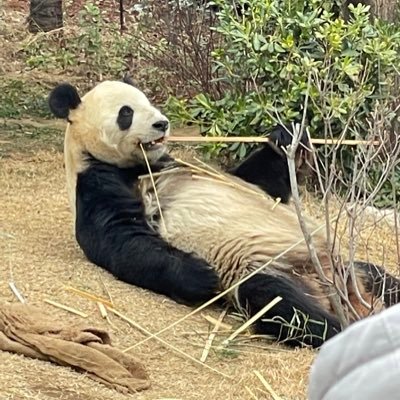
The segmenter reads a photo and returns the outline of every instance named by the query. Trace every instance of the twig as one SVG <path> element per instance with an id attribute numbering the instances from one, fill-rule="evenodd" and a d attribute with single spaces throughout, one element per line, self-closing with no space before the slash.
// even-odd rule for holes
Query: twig
<path id="1" fill-rule="evenodd" d="M 213 341 L 215 338 L 218 331 L 218 330 L 222 324 L 222 322 L 227 313 L 226 309 L 221 312 L 221 313 L 217 321 L 206 342 L 200 361 L 204 363 L 206 360 Z"/>
<path id="2" fill-rule="evenodd" d="M 26 302 L 25 298 L 22 295 L 16 287 L 15 283 L 11 281 L 9 282 L 9 286 L 11 290 L 16 297 L 21 303 L 25 304 Z"/>
<path id="3" fill-rule="evenodd" d="M 245 386 L 246 391 L 248 392 L 253 399 L 258 400 L 258 398 L 251 390 L 248 386 Z"/>
<path id="4" fill-rule="evenodd" d="M 82 297 L 90 300 L 95 302 L 99 302 L 105 305 L 106 306 L 112 307 L 113 305 L 111 302 L 106 299 L 100 297 L 96 295 L 89 293 L 89 292 L 74 288 L 74 287 L 67 286 L 65 289 L 78 295 Z"/>
<path id="5" fill-rule="evenodd" d="M 275 202 L 271 209 L 273 211 L 281 202 L 281 198 L 279 197 L 278 196 L 275 200 Z"/>
<path id="6" fill-rule="evenodd" d="M 151 169 L 146 153 L 142 144 L 143 143 L 140 143 L 140 147 L 142 151 L 143 155 L 147 168 L 148 169 L 151 181 L 153 187 L 156 200 L 160 215 L 160 218 L 164 228 L 166 234 L 167 230 L 166 226 L 161 207 L 156 187 L 155 183 Z"/>
<path id="7" fill-rule="evenodd" d="M 264 194 L 251 189 L 243 185 L 237 184 L 231 181 L 227 180 L 212 178 L 204 176 L 196 175 L 192 175 L 193 180 L 194 179 L 213 182 L 232 187 L 243 191 L 244 192 L 261 197 L 261 198 L 268 199 L 268 197 Z"/>
<path id="8" fill-rule="evenodd" d="M 80 311 L 68 306 L 62 304 L 48 299 L 44 299 L 44 302 L 53 306 L 59 308 L 77 315 L 82 317 L 87 319 L 88 315 Z"/>
<path id="9" fill-rule="evenodd" d="M 194 157 L 194 160 L 201 164 L 204 168 L 208 169 L 213 172 L 218 174 L 219 173 L 220 173 L 217 169 L 212 167 L 212 166 L 208 164 L 196 157 Z"/>
<path id="10" fill-rule="evenodd" d="M 181 336 L 195 336 L 208 335 L 210 334 L 210 330 L 209 329 L 207 330 L 203 330 L 189 331 L 185 331 L 178 334 L 176 335 Z M 235 330 L 231 329 L 219 329 L 217 333 L 219 335 L 228 334 L 226 333 L 231 333 Z"/>
<path id="11" fill-rule="evenodd" d="M 254 369 L 254 373 L 264 386 L 273 399 L 274 400 L 283 400 L 280 396 L 279 397 L 270 385 L 261 374 L 259 371 L 255 370 Z"/>
<path id="12" fill-rule="evenodd" d="M 101 302 L 97 302 L 97 305 L 101 315 L 103 319 L 107 319 L 108 313 L 107 315 L 107 311 L 105 307 Z"/>
<path id="13" fill-rule="evenodd" d="M 322 284 L 327 286 L 330 292 L 328 297 L 332 306 L 342 325 L 347 326 L 347 320 L 345 316 L 343 308 L 341 304 L 340 297 L 333 283 L 329 281 L 325 274 L 312 240 L 312 236 L 308 230 L 305 220 L 302 214 L 300 197 L 297 183 L 296 164 L 295 160 L 297 150 L 303 135 L 303 131 L 305 126 L 306 112 L 308 104 L 311 75 L 309 75 L 304 107 L 304 111 L 300 130 L 294 128 L 294 132 L 291 145 L 289 145 L 287 149 L 283 149 L 286 153 L 290 180 L 290 184 L 293 201 L 301 230 L 303 234 L 314 268 Z"/>
<path id="14" fill-rule="evenodd" d="M 223 174 L 217 171 L 213 172 L 208 169 L 203 168 L 178 158 L 176 158 L 175 161 L 181 164 L 194 170 L 205 174 L 215 178 L 218 180 L 226 181 L 227 179 Z"/>
<path id="15" fill-rule="evenodd" d="M 292 353 L 292 350 L 283 348 L 284 347 L 258 345 L 246 342 L 262 339 L 273 339 L 273 337 L 266 335 L 252 335 L 250 336 L 245 336 L 237 338 L 231 343 L 230 348 L 236 350 L 240 350 L 237 348 L 246 348 L 255 349 L 263 351 L 273 352 L 288 353 Z"/>
<path id="16" fill-rule="evenodd" d="M 212 324 L 216 325 L 218 323 L 219 319 L 216 319 L 211 316 L 202 314 L 202 317 L 206 320 Z M 219 324 L 219 327 L 222 328 L 227 331 L 231 331 L 233 329 L 232 326 L 232 325 L 225 323 L 221 321 Z"/>
<path id="17" fill-rule="evenodd" d="M 152 333 L 134 321 L 115 309 L 111 307 L 107 307 L 109 311 L 113 313 L 122 319 L 126 322 L 140 331 L 149 337 L 155 338 L 158 342 L 180 354 L 194 362 L 228 379 L 233 379 L 230 376 L 208 365 L 201 362 L 197 359 L 188 354 L 176 347 L 167 342 L 159 337 L 155 337 Z"/>
<path id="18" fill-rule="evenodd" d="M 176 168 L 166 169 L 159 172 L 152 172 L 152 174 L 147 174 L 138 176 L 138 179 L 141 180 L 146 179 L 151 177 L 151 175 L 154 177 L 156 177 L 168 174 L 174 173 L 180 170 L 180 167 L 174 167 Z"/>
<path id="19" fill-rule="evenodd" d="M 226 339 L 224 340 L 223 345 L 226 346 L 242 332 L 247 329 L 250 325 L 260 318 L 263 314 L 272 308 L 282 300 L 282 297 L 278 296 L 266 305 L 253 316 L 250 318 L 234 332 Z"/>
<path id="20" fill-rule="evenodd" d="M 208 180 L 212 182 L 216 182 L 230 186 L 251 194 L 256 195 L 262 198 L 266 199 L 270 199 L 265 193 L 254 190 L 235 181 L 230 177 L 220 172 L 213 168 L 203 168 L 183 160 L 176 158 L 175 161 L 193 170 L 192 172 L 198 172 L 210 176 L 211 178 L 199 175 L 192 175 L 192 179 L 197 179 Z"/>
<path id="21" fill-rule="evenodd" d="M 270 139 L 266 137 L 239 137 L 231 136 L 227 137 L 223 136 L 172 136 L 168 137 L 168 142 L 204 142 L 211 143 L 215 142 L 226 143 L 265 143 L 270 141 Z M 312 144 L 321 145 L 347 145 L 351 146 L 362 145 L 372 145 L 376 146 L 380 145 L 380 141 L 375 141 L 343 139 L 319 139 L 315 138 L 310 140 Z"/>
<path id="22" fill-rule="evenodd" d="M 3 237 L 11 239 L 15 239 L 15 236 L 11 234 L 4 232 L 0 231 L 0 237 Z"/>
<path id="23" fill-rule="evenodd" d="M 270 348 L 261 348 L 261 347 L 255 351 L 244 350 L 239 347 L 241 346 L 238 346 L 227 349 L 233 354 L 241 354 L 254 355 L 259 356 L 270 357 L 270 352 L 283 352 L 285 351 L 279 350 L 271 346 Z M 204 348 L 204 344 L 202 342 L 201 344 L 196 342 L 188 341 L 188 343 L 195 347 L 200 348 Z M 220 351 L 225 349 L 220 347 L 222 346 L 218 344 L 219 345 L 212 345 L 211 349 L 213 349 L 217 352 L 222 352 Z M 288 353 L 292 353 L 293 355 L 293 350 L 287 350 L 286 352 Z M 260 352 L 260 349 L 264 351 L 265 352 Z"/>
<path id="24" fill-rule="evenodd" d="M 114 302 L 112 296 L 103 279 L 100 274 L 101 273 L 98 273 L 98 277 L 102 286 L 103 286 L 104 291 L 106 294 L 112 306 L 114 307 Z"/>

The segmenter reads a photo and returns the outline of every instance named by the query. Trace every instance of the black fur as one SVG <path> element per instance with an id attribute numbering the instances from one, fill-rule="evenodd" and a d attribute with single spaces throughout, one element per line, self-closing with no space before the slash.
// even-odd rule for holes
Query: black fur
<path id="1" fill-rule="evenodd" d="M 123 106 L 119 111 L 119 113 L 117 119 L 117 123 L 119 127 L 121 130 L 125 130 L 129 129 L 132 124 L 133 119 L 134 111 L 131 107 L 127 106 Z"/>
<path id="2" fill-rule="evenodd" d="M 128 169 L 122 169 L 92 159 L 88 168 L 78 175 L 76 206 L 76 236 L 79 244 L 90 261 L 106 269 L 121 280 L 168 296 L 176 301 L 188 304 L 196 304 L 208 300 L 217 293 L 219 280 L 212 268 L 204 261 L 190 254 L 178 250 L 170 246 L 149 227 L 144 217 L 141 199 L 133 194 L 133 184 L 139 175 L 147 173 L 147 169 L 140 166 Z M 153 166 L 153 172 L 158 169 Z"/>
<path id="3" fill-rule="evenodd" d="M 81 102 L 80 97 L 75 87 L 69 84 L 60 84 L 51 92 L 48 100 L 50 109 L 56 117 L 60 118 L 67 119 L 71 110 L 77 108 Z"/>
<path id="4" fill-rule="evenodd" d="M 283 203 L 287 203 L 290 199 L 291 195 L 290 180 L 286 156 L 280 148 L 289 146 L 292 141 L 292 136 L 283 126 L 279 125 L 270 133 L 269 138 L 273 144 L 269 143 L 251 153 L 249 157 L 236 167 L 229 172 L 248 182 L 258 186 L 272 197 L 277 198 L 279 197 Z M 308 139 L 306 134 L 304 134 L 300 144 L 308 146 Z"/>
<path id="5" fill-rule="evenodd" d="M 165 120 L 160 120 L 153 124 L 152 127 L 157 130 L 164 133 L 166 132 L 169 126 L 169 121 Z"/>
<path id="6" fill-rule="evenodd" d="M 122 81 L 123 82 L 129 85 L 134 86 L 135 86 L 135 82 L 132 79 L 128 73 L 127 73 L 123 76 Z"/>
<path id="7" fill-rule="evenodd" d="M 98 161 L 88 155 L 88 167 L 78 175 L 76 191 L 76 238 L 84 253 L 91 262 L 107 270 L 120 280 L 168 296 L 176 301 L 191 305 L 207 301 L 220 290 L 218 277 L 214 269 L 205 261 L 195 256 L 172 247 L 153 230 L 145 219 L 142 199 L 134 190 L 139 175 L 147 174 L 147 168 L 140 165 L 133 168 L 123 169 Z M 254 315 L 277 296 L 284 298 L 255 323 L 256 332 L 273 336 L 289 345 L 295 346 L 303 344 L 318 347 L 341 330 L 339 322 L 307 294 L 307 288 L 288 277 L 260 274 L 256 274 L 238 288 L 238 300 L 241 307 L 248 309 L 250 315 Z M 290 182 L 286 157 L 280 148 L 291 144 L 291 136 L 284 127 L 278 126 L 270 135 L 272 141 L 256 151 L 231 172 L 244 180 L 257 185 L 273 197 L 280 197 L 285 204 L 290 198 Z M 63 84 L 52 90 L 49 99 L 50 110 L 59 118 L 68 118 L 70 111 L 78 107 L 81 102 L 77 89 L 68 84 Z M 363 271 L 367 288 L 380 295 L 383 291 L 383 281 L 378 279 L 380 268 L 366 264 L 360 264 L 359 269 Z M 385 291 L 385 301 L 388 305 L 397 302 L 400 282 L 386 275 L 384 282 L 390 287 L 396 287 L 396 294 Z M 128 107 L 122 107 L 117 121 L 121 131 L 131 126 L 133 114 Z M 166 155 L 159 165 L 152 165 L 152 171 L 157 172 L 167 162 L 173 161 Z M 159 121 L 152 127 L 161 131 L 167 128 L 167 121 Z M 304 136 L 302 142 L 307 146 L 308 142 Z M 133 84 L 126 77 L 124 83 Z"/>
<path id="8" fill-rule="evenodd" d="M 371 263 L 356 261 L 354 264 L 355 269 L 363 273 L 362 280 L 367 290 L 372 293 L 378 298 L 383 298 L 383 301 L 386 307 L 389 307 L 400 302 L 400 280 L 391 275 L 381 267 Z"/>
<path id="9" fill-rule="evenodd" d="M 241 306 L 249 311 L 250 316 L 255 314 L 278 296 L 282 297 L 281 301 L 264 314 L 256 323 L 255 328 L 256 332 L 274 337 L 290 346 L 308 345 L 314 348 L 320 347 L 324 342 L 341 331 L 340 323 L 335 317 L 329 314 L 310 297 L 305 294 L 300 285 L 296 284 L 288 278 L 264 274 L 257 274 L 239 286 L 238 297 Z"/>

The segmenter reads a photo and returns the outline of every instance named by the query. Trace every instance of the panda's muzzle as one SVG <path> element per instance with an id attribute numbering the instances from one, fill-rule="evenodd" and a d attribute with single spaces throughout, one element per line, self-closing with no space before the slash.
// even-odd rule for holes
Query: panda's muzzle
<path id="1" fill-rule="evenodd" d="M 169 127 L 169 124 L 168 120 L 161 120 L 152 124 L 152 128 L 162 135 L 157 138 L 146 142 L 142 141 L 141 143 L 143 146 L 145 150 L 153 150 L 158 148 L 162 145 L 163 145 L 166 140 L 166 134 Z"/>
<path id="2" fill-rule="evenodd" d="M 157 149 L 163 145 L 166 141 L 166 135 L 163 135 L 157 139 L 153 140 L 147 142 L 141 141 L 141 144 L 146 151 L 150 150 L 154 150 Z"/>
<path id="3" fill-rule="evenodd" d="M 169 121 L 167 120 L 161 120 L 154 123 L 153 123 L 152 127 L 158 131 L 165 133 L 167 130 L 169 126 Z"/>

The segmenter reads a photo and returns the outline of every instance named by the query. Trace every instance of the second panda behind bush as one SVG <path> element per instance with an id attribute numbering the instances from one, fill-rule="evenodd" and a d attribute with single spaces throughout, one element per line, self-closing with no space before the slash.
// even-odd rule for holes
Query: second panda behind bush
<path id="1" fill-rule="evenodd" d="M 127 82 L 104 81 L 81 98 L 75 88 L 67 83 L 53 89 L 49 99 L 50 108 L 57 117 L 67 119 L 68 125 L 65 136 L 65 163 L 69 198 L 74 215 L 77 241 L 89 260 L 104 268 L 123 281 L 160 293 L 185 304 L 196 304 L 207 300 L 265 264 L 261 270 L 238 287 L 228 298 L 247 317 L 252 316 L 279 295 L 283 299 L 254 324 L 256 332 L 269 335 L 290 345 L 306 345 L 317 347 L 340 331 L 341 326 L 330 305 L 326 288 L 317 278 L 294 210 L 287 204 L 276 204 L 270 195 L 287 201 L 290 195 L 289 179 L 285 156 L 272 144 L 266 144 L 228 174 L 219 172 L 217 179 L 202 171 L 175 164 L 166 152 L 165 139 L 169 132 L 168 119 L 152 106 L 144 94 Z M 346 288 L 353 307 L 360 316 L 367 316 L 372 310 L 397 302 L 398 280 L 389 276 L 379 279 L 382 269 L 371 264 L 356 263 L 359 292 L 371 307 L 364 307 L 350 283 Z M 309 219 L 308 228 L 314 232 L 314 245 L 327 277 L 334 280 L 324 231 Z M 148 171 L 140 145 L 144 147 L 153 173 L 162 171 L 155 176 L 156 193 L 148 177 Z M 291 139 L 290 135 L 281 128 L 274 132 L 278 147 Z"/>

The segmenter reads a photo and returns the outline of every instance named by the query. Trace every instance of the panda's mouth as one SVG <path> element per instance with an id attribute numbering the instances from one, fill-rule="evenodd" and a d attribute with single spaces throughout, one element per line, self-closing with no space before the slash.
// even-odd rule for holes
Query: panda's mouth
<path id="1" fill-rule="evenodd" d="M 146 142 L 142 141 L 140 143 L 146 151 L 156 150 L 157 149 L 163 145 L 166 141 L 166 136 L 163 135 L 163 136 L 157 139 L 150 141 Z"/>

